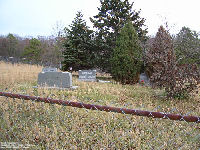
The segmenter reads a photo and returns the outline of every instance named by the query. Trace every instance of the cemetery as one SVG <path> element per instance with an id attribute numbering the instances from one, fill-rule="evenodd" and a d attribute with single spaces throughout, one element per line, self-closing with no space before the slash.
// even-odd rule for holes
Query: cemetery
<path id="1" fill-rule="evenodd" d="M 73 56 L 65 54 L 63 65 L 60 69 L 51 67 L 47 67 L 36 64 L 11 63 L 0 61 L 0 88 L 3 92 L 0 91 L 0 113 L 3 117 L 0 118 L 0 141 L 7 139 L 25 144 L 29 142 L 35 146 L 35 149 L 72 149 L 100 149 L 104 148 L 115 149 L 156 149 L 176 149 L 182 147 L 185 149 L 198 149 L 200 140 L 199 135 L 200 112 L 199 108 L 200 100 L 199 90 L 200 80 L 200 73 L 197 64 L 176 64 L 176 61 L 173 50 L 169 48 L 173 45 L 166 30 L 161 26 L 154 41 L 156 43 L 167 43 L 164 48 L 154 43 L 146 55 L 146 66 L 142 60 L 142 50 L 140 46 L 136 44 L 131 47 L 127 48 L 124 44 L 120 44 L 114 49 L 113 56 L 110 60 L 110 64 L 106 64 L 105 68 L 90 69 L 92 64 L 86 64 L 85 60 L 76 61 L 65 57 Z M 133 28 L 129 21 L 123 29 L 121 33 L 128 33 L 127 29 Z M 118 39 L 121 43 L 126 35 L 120 34 Z M 131 57 L 133 52 L 139 58 Z M 104 73 L 102 69 L 109 69 Z M 135 36 L 134 30 L 131 30 L 133 35 Z M 133 42 L 128 41 L 130 46 Z M 138 47 L 133 49 L 134 46 Z"/>
<path id="2" fill-rule="evenodd" d="M 167 22 L 159 26 L 156 34 L 151 35 L 145 19 L 140 16 L 141 9 L 134 8 L 135 4 L 128 0 L 100 0 L 97 14 L 89 17 L 92 28 L 88 26 L 84 16 L 81 11 L 77 11 L 74 19 L 69 26 L 61 25 L 57 22 L 53 35 L 45 36 L 21 37 L 14 33 L 0 36 L 0 149 L 89 149 L 112 150 L 116 149 L 145 150 L 154 149 L 168 150 L 175 149 L 184 150 L 191 149 L 200 150 L 200 79 L 200 41 L 198 32 L 187 27 L 183 26 L 177 34 L 172 34 Z M 55 10 L 51 10 L 47 16 L 51 17 Z M 62 5 L 66 8 L 59 10 L 68 10 L 69 5 Z M 31 19 L 37 18 L 34 15 L 39 13 L 32 13 Z M 70 14 L 64 13 L 65 17 Z M 38 29 L 35 25 L 34 30 Z"/>
<path id="3" fill-rule="evenodd" d="M 0 119 L 0 124 L 3 128 L 2 130 L 3 138 L 7 134 L 6 130 L 14 130 L 16 127 L 18 130 L 14 132 L 15 137 L 9 137 L 13 140 L 16 140 L 21 137 L 25 137 L 30 140 L 34 137 L 33 144 L 37 145 L 41 139 L 43 143 L 50 141 L 59 136 L 62 143 L 66 143 L 66 137 L 70 143 L 64 147 L 69 148 L 75 144 L 80 147 L 84 147 L 83 143 L 87 143 L 85 136 L 92 144 L 94 138 L 99 140 L 103 143 L 111 138 L 114 143 L 113 147 L 118 147 L 126 141 L 135 138 L 138 140 L 144 140 L 147 142 L 159 134 L 163 134 L 151 144 L 160 146 L 160 142 L 170 140 L 167 138 L 171 137 L 175 142 L 179 143 L 184 138 L 188 143 L 186 146 L 194 145 L 198 142 L 194 140 L 199 131 L 193 128 L 198 128 L 198 124 L 189 125 L 189 123 L 184 122 L 161 121 L 160 119 L 152 120 L 147 117 L 139 117 L 128 115 L 126 116 L 110 112 L 105 112 L 91 110 L 77 109 L 69 107 L 61 107 L 58 105 L 47 104 L 15 99 L 15 101 L 11 98 L 4 99 L 0 96 L 0 108 L 1 112 L 9 111 L 9 113 L 16 112 L 10 120 L 21 119 L 11 127 L 4 124 L 4 120 Z M 198 107 L 193 107 L 194 105 L 199 106 L 199 95 L 190 100 L 190 104 L 186 101 L 179 101 L 175 100 L 171 101 L 162 100 L 162 90 L 157 89 L 154 93 L 150 86 L 145 86 L 138 84 L 133 86 L 127 85 L 122 85 L 115 82 L 107 84 L 103 84 L 99 82 L 80 81 L 79 77 L 60 72 L 56 69 L 51 69 L 49 70 L 43 67 L 35 65 L 16 65 L 0 62 L 1 76 L 1 88 L 9 87 L 3 91 L 7 92 L 22 93 L 26 92 L 26 94 L 57 99 L 70 100 L 73 102 L 79 102 L 89 104 L 107 105 L 108 106 L 131 108 L 143 110 L 150 110 L 155 111 L 168 112 L 168 109 L 178 108 L 173 113 L 178 114 L 182 113 L 187 114 L 188 110 L 192 107 L 197 116 L 199 114 Z M 62 77 L 68 80 L 68 83 L 64 81 L 64 86 L 78 86 L 77 90 L 59 90 L 59 88 L 32 88 L 38 84 L 48 83 L 49 86 L 63 86 L 60 81 L 55 79 Z M 129 137 L 124 137 L 119 141 L 118 139 L 121 135 L 120 130 L 123 129 L 130 131 L 135 130 L 134 133 L 128 132 L 124 133 Z M 149 83 L 147 76 L 144 74 L 140 74 L 140 80 L 144 80 L 145 83 Z M 95 137 L 86 132 L 82 134 L 82 131 L 87 131 L 93 130 Z M 194 136 L 185 137 L 183 136 L 185 132 L 194 134 Z M 116 130 L 112 125 L 104 125 L 105 120 L 109 124 L 117 124 Z M 80 144 L 73 140 L 80 138 L 84 139 Z M 25 133 L 21 127 L 20 127 L 22 124 L 27 126 Z M 87 71 L 83 71 L 82 74 L 95 75 Z M 17 105 L 24 111 L 20 111 L 15 105 L 17 100 Z M 62 135 L 62 133 L 72 133 L 75 135 Z M 183 126 L 183 132 L 180 132 L 179 126 Z M 32 120 L 27 119 L 26 115 L 31 116 Z M 176 135 L 179 138 L 174 138 L 174 133 L 180 133 Z M 80 127 L 80 121 L 85 126 Z M 97 144 L 93 143 L 94 147 L 98 148 Z M 9 106 L 6 105 L 6 101 L 9 101 Z M 52 132 L 52 137 L 47 136 Z M 168 144 L 168 147 L 173 147 L 173 145 Z M 22 72 L 25 68 L 26 74 Z M 51 78 L 50 82 L 46 77 Z M 144 136 L 140 135 L 145 131 Z M 132 128 L 137 125 L 136 129 Z M 53 129 L 52 125 L 56 125 Z M 149 147 L 145 143 L 144 146 Z M 69 79 L 72 79 L 71 84 Z M 6 116 L 3 112 L 3 117 Z M 13 81 L 8 79 L 14 79 Z M 150 130 L 152 132 L 146 132 Z"/>

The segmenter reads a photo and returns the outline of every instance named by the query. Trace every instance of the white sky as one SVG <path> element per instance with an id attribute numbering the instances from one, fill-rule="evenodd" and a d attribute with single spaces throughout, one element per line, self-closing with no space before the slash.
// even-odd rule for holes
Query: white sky
<path id="1" fill-rule="evenodd" d="M 88 19 L 98 13 L 97 7 L 101 6 L 99 0 L 0 0 L 0 34 L 3 35 L 10 33 L 18 34 L 20 36 L 48 36 L 53 34 L 53 27 L 55 27 L 57 22 L 58 22 L 64 26 L 70 25 L 74 18 L 77 11 L 82 11 L 84 18 L 87 22 L 87 25 L 92 27 L 92 25 Z M 140 16 L 146 19 L 145 23 L 148 27 L 149 35 L 153 35 L 157 32 L 158 28 L 161 24 L 164 25 L 167 21 L 169 26 L 170 32 L 174 34 L 178 33 L 181 27 L 185 26 L 190 28 L 198 32 L 200 31 L 200 18 L 199 20 L 200 10 L 199 8 L 200 4 L 200 0 L 130 0 L 130 2 L 134 1 L 133 9 L 138 10 L 142 9 Z"/>

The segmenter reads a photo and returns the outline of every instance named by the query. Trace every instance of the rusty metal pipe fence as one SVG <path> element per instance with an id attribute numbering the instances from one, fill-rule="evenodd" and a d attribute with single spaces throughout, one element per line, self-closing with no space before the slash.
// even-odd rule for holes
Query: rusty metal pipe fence
<path id="1" fill-rule="evenodd" d="M 125 114 L 129 114 L 139 116 L 150 117 L 155 118 L 159 118 L 173 120 L 191 122 L 200 123 L 200 117 L 196 116 L 181 115 L 175 114 L 170 114 L 159 112 L 154 112 L 138 110 L 131 109 L 121 108 L 106 106 L 90 104 L 81 103 L 79 102 L 75 102 L 63 100 L 54 99 L 50 98 L 43 98 L 34 96 L 30 96 L 26 95 L 16 94 L 4 92 L 0 92 L 0 96 L 4 96 L 6 97 L 22 99 L 26 100 L 30 100 L 34 101 L 61 105 L 87 109 L 94 110 L 110 112 L 113 112 Z"/>

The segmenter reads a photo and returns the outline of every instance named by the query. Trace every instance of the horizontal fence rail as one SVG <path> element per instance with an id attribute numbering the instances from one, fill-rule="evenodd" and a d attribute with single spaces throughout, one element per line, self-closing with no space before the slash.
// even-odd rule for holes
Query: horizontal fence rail
<path id="1" fill-rule="evenodd" d="M 84 104 L 86 103 L 68 101 L 64 100 L 60 100 L 48 98 L 43 98 L 34 96 L 30 96 L 26 95 L 16 94 L 4 92 L 0 92 L 0 96 L 22 99 L 26 100 L 30 100 L 38 102 L 43 102 L 52 104 L 56 104 L 61 105 L 75 107 L 79 108 L 83 108 L 93 110 L 104 111 L 109 112 L 113 112 L 125 114 L 130 114 L 138 116 L 143 116 L 148 117 L 165 119 L 190 122 L 200 123 L 200 117 L 196 116 L 191 116 L 174 114 L 170 114 L 159 112 L 153 112 L 138 110 L 131 109 L 121 108 L 106 106 L 90 104 Z"/>

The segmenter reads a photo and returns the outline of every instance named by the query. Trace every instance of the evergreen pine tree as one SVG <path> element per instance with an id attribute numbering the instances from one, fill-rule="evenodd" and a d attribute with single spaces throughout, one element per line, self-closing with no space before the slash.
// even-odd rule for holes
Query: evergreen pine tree
<path id="1" fill-rule="evenodd" d="M 34 38 L 30 40 L 29 45 L 24 48 L 24 53 L 23 51 L 22 57 L 26 57 L 27 59 L 25 60 L 29 61 L 32 61 L 34 63 L 39 63 L 41 61 L 41 57 L 42 49 L 41 43 L 38 39 Z"/>
<path id="2" fill-rule="evenodd" d="M 8 54 L 9 56 L 13 56 L 16 57 L 17 55 L 16 51 L 18 43 L 18 40 L 17 39 L 13 34 L 9 33 L 7 37 L 8 41 Z"/>
<path id="3" fill-rule="evenodd" d="M 95 56 L 92 45 L 93 31 L 88 29 L 90 28 L 85 24 L 87 23 L 83 20 L 83 16 L 81 12 L 79 12 L 76 14 L 76 18 L 72 21 L 72 24 L 68 27 L 70 28 L 65 28 L 66 36 L 66 40 L 64 43 L 64 48 L 65 48 L 63 52 L 64 61 L 62 62 L 63 64 L 63 70 L 69 70 L 70 66 L 71 67 L 76 71 L 80 69 L 90 69 L 95 66 L 94 62 Z"/>
<path id="4" fill-rule="evenodd" d="M 98 7 L 99 12 L 97 15 L 90 19 L 93 24 L 94 27 L 98 29 L 98 35 L 97 44 L 99 47 L 98 49 L 99 51 L 101 66 L 98 67 L 100 67 L 104 70 L 109 72 L 110 70 L 110 58 L 112 57 L 113 49 L 115 46 L 116 39 L 120 31 L 124 26 L 128 20 L 130 20 L 138 35 L 140 39 L 141 40 L 145 40 L 147 31 L 146 28 L 144 31 L 143 28 L 145 19 L 139 16 L 140 12 L 132 11 L 133 3 L 130 4 L 128 0 L 100 0 L 101 5 L 99 9 Z M 102 45 L 103 48 L 101 48 Z"/>
<path id="5" fill-rule="evenodd" d="M 113 77 L 115 80 L 120 82 L 123 84 L 132 84 L 137 83 L 139 79 L 139 75 L 142 64 L 142 49 L 140 46 L 138 37 L 136 32 L 131 22 L 129 21 L 122 29 L 117 38 L 116 43 L 116 47 L 115 47 L 113 52 L 113 56 L 111 60 L 111 73 Z"/>
<path id="6" fill-rule="evenodd" d="M 199 40 L 198 35 L 194 30 L 193 32 L 190 28 L 184 27 L 180 30 L 180 31 L 175 38 L 175 44 L 174 42 L 175 47 L 175 51 L 177 58 L 178 64 L 192 64 L 196 63 L 200 65 L 200 38 Z"/>

